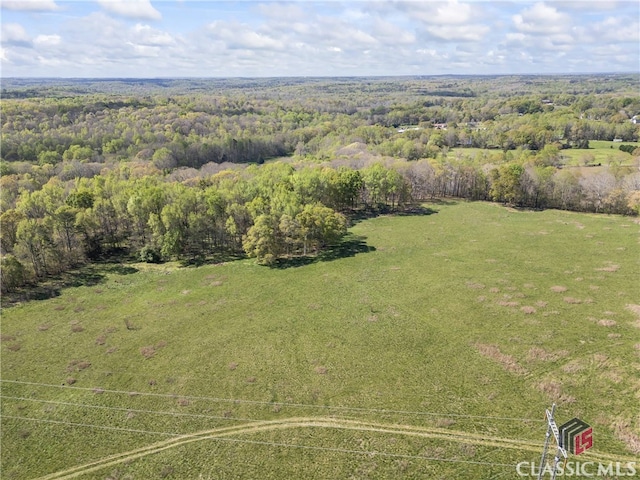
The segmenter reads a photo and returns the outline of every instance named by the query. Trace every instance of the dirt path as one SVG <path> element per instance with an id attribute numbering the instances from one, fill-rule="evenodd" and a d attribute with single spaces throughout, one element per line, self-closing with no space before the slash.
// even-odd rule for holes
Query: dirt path
<path id="1" fill-rule="evenodd" d="M 541 452 L 541 442 L 533 442 L 500 437 L 495 437 L 440 428 L 422 427 L 407 425 L 385 424 L 327 417 L 302 417 L 268 421 L 257 421 L 234 426 L 218 428 L 175 437 L 143 447 L 105 457 L 101 459 L 44 476 L 39 480 L 71 479 L 128 461 L 194 442 L 226 438 L 235 435 L 244 435 L 268 431 L 301 428 L 325 428 L 345 430 L 374 432 L 397 435 L 403 435 L 427 438 L 436 438 L 448 441 L 469 443 L 477 445 L 505 448 L 536 453 Z M 606 454 L 584 454 L 583 459 L 597 461 L 633 461 L 636 459 Z"/>

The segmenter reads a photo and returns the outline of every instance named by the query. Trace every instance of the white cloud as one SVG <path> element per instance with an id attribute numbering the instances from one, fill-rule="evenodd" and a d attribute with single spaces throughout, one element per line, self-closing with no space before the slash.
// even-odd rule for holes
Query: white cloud
<path id="1" fill-rule="evenodd" d="M 154 29 L 148 25 L 136 24 L 132 30 L 134 35 L 133 35 L 138 44 L 149 46 L 165 46 L 174 44 L 175 40 L 172 35 L 166 32 Z"/>
<path id="2" fill-rule="evenodd" d="M 425 28 L 429 33 L 434 36 L 441 39 L 451 41 L 455 41 L 455 40 L 468 42 L 471 41 L 480 41 L 491 29 L 485 25 L 465 25 L 461 26 L 451 25 L 445 26 L 432 26 Z"/>
<path id="3" fill-rule="evenodd" d="M 35 37 L 34 42 L 35 46 L 41 46 L 46 47 L 59 45 L 61 42 L 61 37 L 56 34 L 51 35 L 39 35 Z"/>
<path id="4" fill-rule="evenodd" d="M 18 11 L 54 11 L 60 8 L 53 0 L 4 0 L 0 5 L 2 9 Z"/>
<path id="5" fill-rule="evenodd" d="M 31 39 L 22 25 L 15 23 L 2 24 L 2 28 L 0 37 L 3 44 L 12 45 L 16 45 L 25 46 L 31 44 Z"/>
<path id="6" fill-rule="evenodd" d="M 555 33 L 562 33 L 571 27 L 571 18 L 567 14 L 559 12 L 555 7 L 548 6 L 544 3 L 536 3 L 533 7 L 526 9 L 519 14 L 513 16 L 513 21 L 517 30 L 522 32 L 543 35 Z"/>
<path id="7" fill-rule="evenodd" d="M 107 11 L 114 14 L 125 17 L 144 20 L 160 20 L 162 17 L 161 13 L 152 6 L 150 0 L 97 0 L 98 3 Z"/>
<path id="8" fill-rule="evenodd" d="M 208 30 L 213 38 L 223 41 L 227 47 L 233 49 L 282 50 L 285 46 L 284 42 L 265 33 L 254 31 L 248 25 L 240 24 L 233 24 L 217 21 L 208 26 Z"/>
<path id="9" fill-rule="evenodd" d="M 411 19 L 416 19 L 428 24 L 441 25 L 459 25 L 467 23 L 473 18 L 474 14 L 472 5 L 468 3 L 460 3 L 456 0 L 450 0 L 445 3 L 427 2 L 411 2 L 399 4 L 400 8 L 406 12 Z"/>

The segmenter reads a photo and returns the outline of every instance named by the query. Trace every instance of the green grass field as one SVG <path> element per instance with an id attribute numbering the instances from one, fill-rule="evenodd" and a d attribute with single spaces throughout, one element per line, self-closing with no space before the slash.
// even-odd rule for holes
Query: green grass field
<path id="1" fill-rule="evenodd" d="M 487 203 L 445 202 L 427 205 L 433 213 L 419 216 L 383 216 L 355 223 L 342 254 L 319 261 L 284 264 L 272 269 L 247 260 L 189 268 L 136 264 L 124 269 L 103 268 L 104 279 L 96 285 L 64 289 L 58 297 L 5 309 L 2 316 L 2 479 L 48 478 L 112 479 L 329 478 L 517 478 L 515 463 L 538 460 L 546 428 L 543 411 L 555 400 L 559 424 L 577 415 L 594 427 L 594 448 L 579 460 L 632 461 L 640 455 L 640 287 L 639 225 L 631 218 L 552 211 L 518 211 Z"/>

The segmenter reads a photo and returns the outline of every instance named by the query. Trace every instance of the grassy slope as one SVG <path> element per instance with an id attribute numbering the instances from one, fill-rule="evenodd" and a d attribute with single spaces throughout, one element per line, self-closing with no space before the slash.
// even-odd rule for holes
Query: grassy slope
<path id="1" fill-rule="evenodd" d="M 635 315 L 625 306 L 639 303 L 638 226 L 627 218 L 556 212 L 517 212 L 488 203 L 433 204 L 434 215 L 381 217 L 355 224 L 351 234 L 363 237 L 372 251 L 295 268 L 271 269 L 247 261 L 185 269 L 139 265 L 137 274 L 109 276 L 104 284 L 65 290 L 60 297 L 8 309 L 3 313 L 2 378 L 62 386 L 74 377 L 77 389 L 2 383 L 3 397 L 2 414 L 148 431 L 185 433 L 246 423 L 242 419 L 285 419 L 291 417 L 333 417 L 428 427 L 540 442 L 544 435 L 544 423 L 318 408 L 339 406 L 420 412 L 538 419 L 552 400 L 559 402 L 559 422 L 578 415 L 594 426 L 597 452 L 630 456 L 624 442 L 640 432 L 637 404 L 640 332 Z M 419 460 L 415 455 L 494 463 L 536 460 L 539 454 L 460 442 L 318 427 L 274 430 L 233 436 L 238 439 L 402 454 L 408 457 L 374 457 L 333 451 L 209 441 L 180 446 L 124 464 L 106 466 L 81 478 L 127 477 L 207 478 L 376 477 L 428 475 L 433 478 L 475 478 L 514 474 L 509 467 Z M 2 419 L 2 465 L 5 478 L 32 478 L 162 440 L 165 436 L 10 419 Z M 157 410 L 204 415 L 200 417 L 159 415 L 132 410 Z M 32 400 L 100 405 L 124 410 L 94 409 Z M 197 399 L 188 396 L 262 401 L 254 404 Z M 129 395 L 133 392 L 175 394 L 168 396 Z M 96 393 L 93 387 L 124 391 Z M 274 401 L 307 406 L 276 405 Z"/>

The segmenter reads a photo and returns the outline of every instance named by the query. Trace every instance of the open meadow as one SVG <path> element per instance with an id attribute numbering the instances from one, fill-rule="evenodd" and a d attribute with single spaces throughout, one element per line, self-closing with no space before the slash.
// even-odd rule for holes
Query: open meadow
<path id="1" fill-rule="evenodd" d="M 64 289 L 57 296 L 4 309 L 2 317 L 2 479 L 92 479 L 361 478 L 500 479 L 519 478 L 514 467 L 519 461 L 539 461 L 545 431 L 544 410 L 556 401 L 558 424 L 577 416 L 594 427 L 594 447 L 579 460 L 634 461 L 640 454 L 640 288 L 639 226 L 635 218 L 556 211 L 524 211 L 481 202 L 447 201 L 427 204 L 420 214 L 379 216 L 354 223 L 341 247 L 316 259 L 284 261 L 270 268 L 250 259 L 188 268 L 174 264 L 95 264 L 92 284 Z"/>

